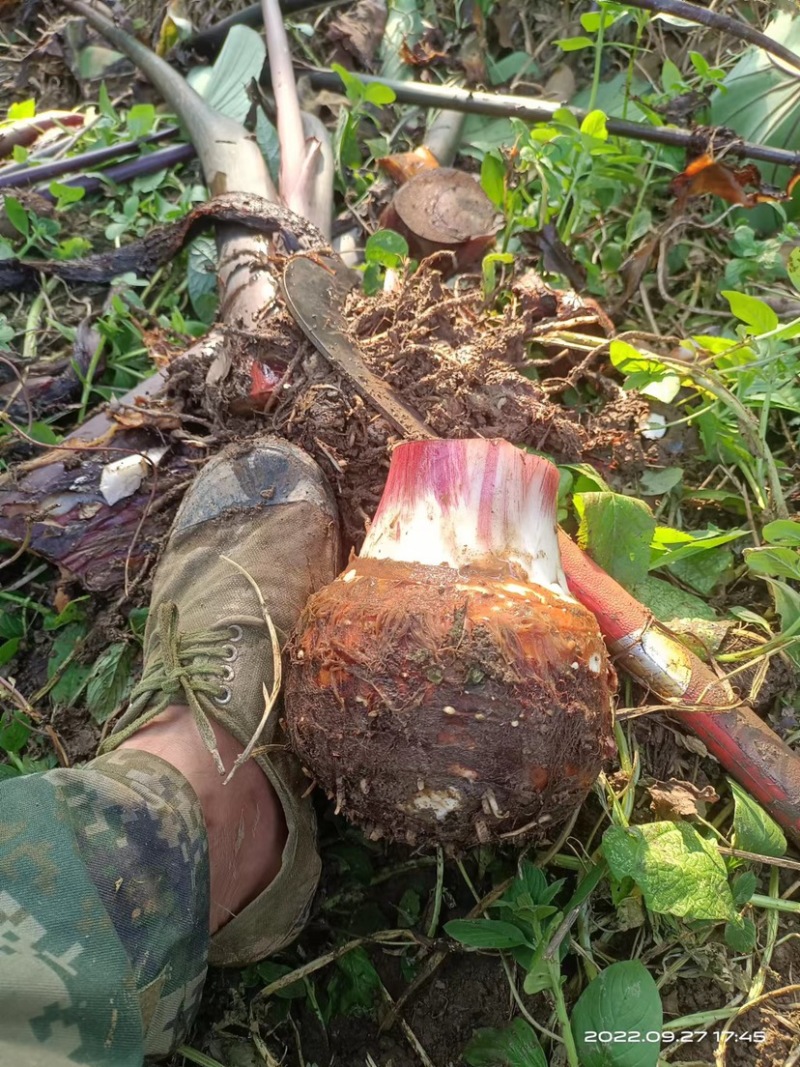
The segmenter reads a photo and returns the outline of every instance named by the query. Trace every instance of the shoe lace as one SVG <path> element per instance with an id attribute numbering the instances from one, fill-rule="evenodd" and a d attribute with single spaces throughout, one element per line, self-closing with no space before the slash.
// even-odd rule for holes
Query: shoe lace
<path id="1" fill-rule="evenodd" d="M 187 703 L 192 712 L 196 726 L 220 773 L 225 771 L 210 720 L 217 715 L 210 706 L 212 700 L 223 692 L 222 678 L 225 669 L 226 647 L 219 631 L 180 632 L 178 607 L 174 602 L 165 602 L 159 606 L 156 626 L 160 648 L 146 666 L 143 676 L 132 690 L 127 711 L 119 720 L 113 733 L 106 738 L 100 748 L 100 753 L 112 750 L 162 713 L 173 703 Z"/>
<path id="2" fill-rule="evenodd" d="M 212 717 L 226 725 L 220 706 L 213 703 L 225 688 L 221 683 L 226 663 L 226 644 L 220 641 L 220 630 L 208 630 L 182 633 L 179 629 L 179 612 L 175 602 L 165 602 L 159 606 L 156 625 L 160 648 L 145 668 L 142 678 L 132 690 L 128 709 L 118 721 L 114 731 L 100 746 L 100 753 L 111 751 L 163 712 L 171 704 L 185 701 L 192 712 L 198 731 L 220 774 L 226 773 L 211 724 Z M 262 733 L 277 699 L 282 682 L 281 648 L 277 633 L 260 589 L 254 578 L 236 561 L 224 555 L 219 557 L 236 569 L 249 583 L 257 598 L 272 647 L 273 684 L 271 690 L 263 683 L 264 709 L 262 717 L 249 741 L 234 763 L 224 782 L 228 783 L 239 767 L 249 759 Z"/>

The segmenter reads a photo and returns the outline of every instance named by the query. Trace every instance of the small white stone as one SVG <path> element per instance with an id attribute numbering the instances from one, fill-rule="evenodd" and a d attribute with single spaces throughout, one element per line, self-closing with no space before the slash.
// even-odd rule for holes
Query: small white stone
<path id="1" fill-rule="evenodd" d="M 590 671 L 596 674 L 600 674 L 601 664 L 601 657 L 596 653 L 589 658 L 588 664 Z"/>
<path id="2" fill-rule="evenodd" d="M 666 417 L 659 413 L 650 413 L 646 420 L 640 426 L 640 430 L 641 436 L 648 440 L 657 440 L 663 438 L 666 433 Z"/>

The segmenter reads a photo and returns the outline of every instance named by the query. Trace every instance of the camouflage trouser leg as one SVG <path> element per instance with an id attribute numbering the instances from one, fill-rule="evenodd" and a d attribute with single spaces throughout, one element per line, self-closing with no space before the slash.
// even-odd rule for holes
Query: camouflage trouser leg
<path id="1" fill-rule="evenodd" d="M 208 941 L 209 875 L 207 840 L 199 804 L 187 782 L 160 758 L 131 750 L 120 750 L 79 769 L 60 769 L 0 783 L 0 1064 L 27 1067 L 79 1064 L 94 1067 L 140 1067 L 145 1056 L 166 1054 L 185 1037 L 196 1010 L 205 976 Z"/>

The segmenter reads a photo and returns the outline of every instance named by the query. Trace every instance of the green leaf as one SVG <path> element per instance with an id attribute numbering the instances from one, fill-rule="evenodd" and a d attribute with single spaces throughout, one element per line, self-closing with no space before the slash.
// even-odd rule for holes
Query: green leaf
<path id="1" fill-rule="evenodd" d="M 746 871 L 733 878 L 732 883 L 732 890 L 735 906 L 740 908 L 747 904 L 755 892 L 758 884 L 758 880 L 755 874 L 751 871 Z"/>
<path id="2" fill-rule="evenodd" d="M 643 495 L 654 496 L 665 494 L 680 484 L 683 478 L 683 471 L 679 468 L 667 468 L 660 470 L 647 470 L 641 475 L 640 482 Z"/>
<path id="3" fill-rule="evenodd" d="M 258 977 L 266 986 L 288 974 L 295 968 L 270 960 L 263 960 L 254 967 Z M 301 979 L 282 988 L 272 995 L 284 999 L 300 999 L 306 997 L 306 987 Z"/>
<path id="4" fill-rule="evenodd" d="M 217 261 L 216 243 L 212 237 L 201 235 L 189 244 L 187 271 L 187 289 L 194 312 L 202 322 L 209 324 L 213 322 L 219 302 L 216 267 Z"/>
<path id="5" fill-rule="evenodd" d="M 0 719 L 0 752 L 18 754 L 24 747 L 31 733 L 31 725 L 26 715 L 18 713 L 4 713 Z"/>
<path id="6" fill-rule="evenodd" d="M 611 492 L 595 493 L 576 493 L 573 500 L 580 519 L 577 542 L 587 551 L 594 561 L 624 586 L 629 589 L 646 577 L 650 561 L 650 543 L 657 523 L 646 504 L 638 500 Z"/>
<path id="7" fill-rule="evenodd" d="M 594 138 L 605 141 L 608 137 L 608 133 L 606 123 L 606 115 L 602 110 L 596 109 L 587 114 L 582 121 L 580 127 L 581 133 Z"/>
<path id="8" fill-rule="evenodd" d="M 570 52 L 580 50 L 587 47 L 591 47 L 595 44 L 591 38 L 584 36 L 577 36 L 573 37 L 557 39 L 553 42 L 555 46 L 565 52 Z"/>
<path id="9" fill-rule="evenodd" d="M 578 1050 L 581 1067 L 656 1067 L 660 1054 L 663 1011 L 660 996 L 655 981 L 641 961 L 632 960 L 612 964 L 601 972 L 584 990 L 574 1007 L 571 1020 L 572 1031 Z M 599 1041 L 596 1034 L 610 1031 L 613 1036 L 609 1041 Z M 619 1039 L 619 1032 L 629 1036 L 629 1040 Z"/>
<path id="10" fill-rule="evenodd" d="M 330 67 L 342 80 L 346 95 L 351 104 L 360 104 L 364 97 L 365 87 L 363 82 L 355 75 L 339 64 L 333 63 Z"/>
<path id="11" fill-rule="evenodd" d="M 8 110 L 6 118 L 10 122 L 36 117 L 36 108 L 35 99 L 29 98 L 25 100 L 10 104 Z"/>
<path id="12" fill-rule="evenodd" d="M 50 699 L 55 706 L 71 707 L 84 688 L 91 670 L 88 666 L 73 661 L 64 669 L 63 673 L 50 692 Z M 59 631 L 53 643 L 47 667 L 47 677 L 51 680 L 64 662 L 73 652 L 77 643 L 85 636 L 86 630 L 85 623 L 75 622 L 67 625 Z"/>
<path id="13" fill-rule="evenodd" d="M 336 1016 L 361 1016 L 370 1014 L 373 1010 L 381 987 L 381 982 L 376 970 L 364 949 L 358 947 L 335 961 L 336 971 L 328 984 L 328 1004 L 325 1012 L 326 1022 Z"/>
<path id="14" fill-rule="evenodd" d="M 712 99 L 710 122 L 714 125 L 734 128 L 743 140 L 793 150 L 800 149 L 800 135 L 796 120 L 800 103 L 800 80 L 796 69 L 788 67 L 759 47 L 753 46 L 745 51 L 735 65 L 724 77 L 723 85 L 726 91 L 717 91 Z M 766 34 L 800 55 L 800 20 L 794 7 L 778 12 L 765 29 Z M 761 166 L 765 181 L 784 186 L 789 169 Z M 767 210 L 767 219 L 774 224 L 775 212 L 770 206 Z"/>
<path id="15" fill-rule="evenodd" d="M 665 403 L 671 403 L 681 388 L 681 379 L 657 359 L 640 352 L 625 341 L 613 340 L 609 347 L 611 363 L 626 376 L 625 389 L 636 389 L 645 395 Z"/>
<path id="16" fill-rule="evenodd" d="M 800 594 L 793 588 L 780 580 L 772 578 L 766 578 L 775 602 L 775 607 L 781 620 L 781 631 L 786 631 L 795 626 L 800 618 Z M 793 642 L 785 646 L 785 651 L 799 667 L 800 665 L 800 643 L 796 637 Z"/>
<path id="17" fill-rule="evenodd" d="M 680 92 L 683 90 L 685 84 L 679 68 L 671 59 L 666 58 L 662 64 L 661 82 L 662 90 L 666 93 L 670 93 L 675 91 Z"/>
<path id="18" fill-rule="evenodd" d="M 380 107 L 393 103 L 396 99 L 396 93 L 391 87 L 378 83 L 366 83 L 364 90 L 364 102 Z"/>
<path id="19" fill-rule="evenodd" d="M 61 210 L 68 205 L 79 202 L 84 198 L 86 191 L 83 187 L 64 184 L 54 180 L 49 183 L 49 193 L 56 198 L 56 210 Z"/>
<path id="20" fill-rule="evenodd" d="M 753 853 L 774 857 L 781 857 L 786 854 L 787 842 L 782 830 L 766 811 L 734 780 L 729 778 L 729 783 L 734 799 L 734 815 L 733 822 L 736 848 Z"/>
<path id="21" fill-rule="evenodd" d="M 201 95 L 212 108 L 240 123 L 244 123 L 252 108 L 252 100 L 249 93 L 251 83 L 259 78 L 266 56 L 266 48 L 263 36 L 249 26 L 233 26 L 227 34 L 224 44 L 213 66 L 203 66 L 190 71 L 187 80 L 193 89 Z"/>
<path id="22" fill-rule="evenodd" d="M 734 316 L 758 333 L 765 333 L 775 329 L 779 326 L 778 316 L 770 306 L 760 299 L 747 294 L 729 290 L 725 290 L 720 294 L 727 299 Z"/>
<path id="23" fill-rule="evenodd" d="M 483 190 L 490 201 L 498 207 L 502 207 L 505 197 L 505 183 L 506 177 L 505 166 L 498 154 L 491 152 L 484 156 L 481 167 L 480 180 Z"/>
<path id="24" fill-rule="evenodd" d="M 793 520 L 776 520 L 764 526 L 762 532 L 764 539 L 771 544 L 793 545 L 800 546 L 800 522 Z"/>
<path id="25" fill-rule="evenodd" d="M 89 596 L 82 596 L 69 601 L 60 613 L 48 615 L 45 619 L 43 625 L 43 629 L 47 631 L 53 631 L 71 623 L 84 621 L 85 617 L 85 613 L 82 605 L 85 601 L 89 600 Z"/>
<path id="26" fill-rule="evenodd" d="M 418 892 L 411 888 L 407 888 L 404 892 L 398 905 L 398 925 L 403 928 L 412 928 L 419 922 L 422 910 L 420 896 Z"/>
<path id="27" fill-rule="evenodd" d="M 368 263 L 374 263 L 387 268 L 398 268 L 408 256 L 409 252 L 408 244 L 404 237 L 392 230 L 383 229 L 377 231 L 368 238 L 365 247 L 365 258 Z"/>
<path id="28" fill-rule="evenodd" d="M 156 118 L 155 107 L 151 104 L 133 104 L 126 113 L 127 128 L 132 138 L 146 137 L 153 129 Z"/>
<path id="29" fill-rule="evenodd" d="M 475 919 L 471 920 L 452 920 L 444 925 L 445 932 L 455 940 L 469 947 L 489 949 L 503 949 L 525 945 L 527 940 L 523 932 L 514 924 L 500 920 L 484 919 Z"/>
<path id="30" fill-rule="evenodd" d="M 131 668 L 134 652 L 134 647 L 124 641 L 110 646 L 95 663 L 87 680 L 86 699 L 88 709 L 96 723 L 102 724 L 122 702 L 130 686 L 131 678 Z"/>
<path id="31" fill-rule="evenodd" d="M 755 946 L 756 940 L 756 928 L 752 920 L 748 918 L 738 917 L 736 921 L 727 922 L 724 929 L 724 935 L 726 943 L 735 953 L 750 953 Z"/>
<path id="32" fill-rule="evenodd" d="M 713 620 L 717 617 L 713 608 L 705 601 L 691 593 L 687 592 L 668 582 L 649 574 L 635 585 L 630 591 L 650 609 L 659 621 L 666 622 L 678 618 L 691 618 Z"/>
<path id="33" fill-rule="evenodd" d="M 744 553 L 746 563 L 751 573 L 763 577 L 783 578 L 794 581 L 800 581 L 800 553 L 795 549 L 778 546 L 760 548 L 746 549 Z"/>
<path id="34" fill-rule="evenodd" d="M 795 247 L 789 254 L 786 266 L 787 272 L 792 283 L 796 289 L 800 290 L 800 247 Z"/>
<path id="35" fill-rule="evenodd" d="M 0 643 L 0 666 L 7 664 L 17 653 L 21 643 L 21 638 L 16 637 L 7 640 Z"/>
<path id="36" fill-rule="evenodd" d="M 518 1017 L 508 1026 L 501 1028 L 489 1028 L 477 1030 L 462 1053 L 462 1061 L 471 1067 L 547 1067 L 547 1061 L 534 1030 L 524 1019 Z"/>
<path id="37" fill-rule="evenodd" d="M 4 206 L 6 215 L 10 223 L 23 237 L 28 237 L 30 230 L 30 220 L 27 212 L 18 199 L 7 194 L 4 199 Z"/>
<path id="38" fill-rule="evenodd" d="M 631 877 L 642 892 L 648 907 L 653 912 L 672 915 L 690 920 L 735 920 L 736 913 L 724 863 L 712 843 L 703 838 L 692 825 L 686 822 L 663 821 L 625 828 L 614 826 L 608 828 L 603 839 L 602 849 L 615 878 Z"/>
<path id="39" fill-rule="evenodd" d="M 689 586 L 703 596 L 708 596 L 726 578 L 733 576 L 733 553 L 727 547 L 719 547 L 675 562 L 664 561 L 670 572 L 681 582 Z"/>

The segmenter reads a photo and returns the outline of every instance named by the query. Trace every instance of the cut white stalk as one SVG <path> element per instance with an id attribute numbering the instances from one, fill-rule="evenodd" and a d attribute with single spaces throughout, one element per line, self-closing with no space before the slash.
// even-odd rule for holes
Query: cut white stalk
<path id="1" fill-rule="evenodd" d="M 457 569 L 517 570 L 531 584 L 543 586 L 563 598 L 572 600 L 561 564 L 556 523 L 557 469 L 547 460 L 525 453 L 504 440 L 475 439 L 407 442 L 395 448 L 384 493 L 359 558 L 387 559 L 431 566 L 445 565 Z"/>

